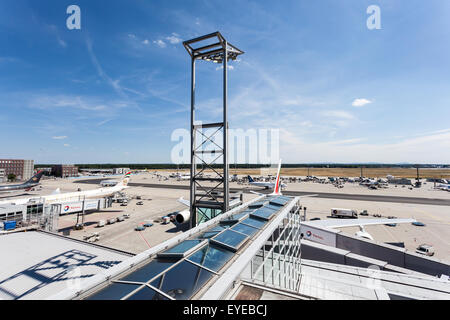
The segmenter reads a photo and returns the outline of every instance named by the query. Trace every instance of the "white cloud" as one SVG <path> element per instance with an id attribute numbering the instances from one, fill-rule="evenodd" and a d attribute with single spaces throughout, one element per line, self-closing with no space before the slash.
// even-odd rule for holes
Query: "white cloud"
<path id="1" fill-rule="evenodd" d="M 159 39 L 155 41 L 152 42 L 154 43 L 160 47 L 163 48 L 167 47 L 166 46 L 166 44 L 163 40 Z"/>
<path id="2" fill-rule="evenodd" d="M 448 163 L 450 160 L 450 131 L 444 130 L 427 135 L 413 138 L 402 139 L 395 142 L 387 143 L 370 143 L 364 138 L 353 138 L 345 140 L 322 142 L 310 141 L 293 130 L 280 129 L 280 156 L 288 163 L 298 163 L 300 158 L 304 162 L 328 162 L 345 163 L 370 162 L 393 163 L 407 162 L 416 163 Z"/>
<path id="3" fill-rule="evenodd" d="M 19 61 L 17 58 L 9 57 L 1 57 L 0 55 L 0 63 L 16 62 Z"/>
<path id="4" fill-rule="evenodd" d="M 29 103 L 29 107 L 34 108 L 41 109 L 45 110 L 51 108 L 72 108 L 91 111 L 105 111 L 110 109 L 105 105 L 96 101 L 89 101 L 78 96 L 62 95 L 44 95 L 42 96 L 38 96 L 32 97 Z"/>
<path id="5" fill-rule="evenodd" d="M 353 101 L 352 106 L 357 107 L 361 107 L 367 104 L 369 104 L 373 102 L 374 101 L 367 100 L 369 99 L 362 98 L 358 98 Z"/>
<path id="6" fill-rule="evenodd" d="M 313 127 L 313 125 L 311 121 L 305 120 L 307 121 L 303 121 L 298 124 L 301 124 L 299 125 L 303 127 L 307 127 L 309 128 Z"/>
<path id="7" fill-rule="evenodd" d="M 340 140 L 336 141 L 328 142 L 328 144 L 333 145 L 351 144 L 354 144 L 366 140 L 362 138 L 354 138 L 352 139 Z"/>
<path id="8" fill-rule="evenodd" d="M 63 140 L 69 138 L 66 136 L 53 136 L 52 139 L 59 140 Z"/>
<path id="9" fill-rule="evenodd" d="M 58 39 L 58 42 L 60 46 L 66 48 L 67 47 L 67 43 L 63 40 L 62 39 Z"/>
<path id="10" fill-rule="evenodd" d="M 179 38 L 179 35 L 175 33 L 172 33 L 172 35 L 168 37 L 166 37 L 166 41 L 167 40 L 172 44 L 177 44 L 181 42 L 182 40 L 183 39 Z"/>
<path id="11" fill-rule="evenodd" d="M 114 119 L 106 119 L 102 121 L 101 120 L 98 124 L 97 122 L 97 126 L 101 126 L 113 120 Z"/>
<path id="12" fill-rule="evenodd" d="M 64 147 L 70 147 L 70 144 L 64 144 Z"/>
<path id="13" fill-rule="evenodd" d="M 142 44 L 146 45 L 150 45 L 148 44 L 150 43 L 148 39 L 146 39 L 142 41 Z"/>
<path id="14" fill-rule="evenodd" d="M 330 111 L 325 111 L 321 113 L 323 116 L 333 118 L 337 118 L 342 119 L 351 120 L 355 119 L 354 115 L 346 111 L 340 110 L 328 110 Z"/>
<path id="15" fill-rule="evenodd" d="M 97 58 L 93 50 L 92 43 L 89 37 L 86 41 L 88 52 L 90 56 L 92 63 L 96 69 L 99 77 L 100 77 L 109 84 L 113 87 L 117 94 L 123 98 L 128 98 L 126 94 L 123 91 L 119 84 L 119 80 L 114 80 L 107 75 L 104 71 Z"/>

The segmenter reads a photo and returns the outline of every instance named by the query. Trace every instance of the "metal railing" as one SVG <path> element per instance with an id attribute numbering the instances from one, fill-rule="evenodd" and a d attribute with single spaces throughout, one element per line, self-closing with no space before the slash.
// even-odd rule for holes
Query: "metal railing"
<path id="1" fill-rule="evenodd" d="M 300 244 L 301 236 L 300 227 L 301 217 L 299 207 L 287 212 L 286 216 L 273 232 L 271 236 L 260 249 L 250 263 L 251 273 L 251 281 L 258 282 L 278 288 L 297 292 L 299 287 L 299 283 L 301 271 L 301 248 Z"/>

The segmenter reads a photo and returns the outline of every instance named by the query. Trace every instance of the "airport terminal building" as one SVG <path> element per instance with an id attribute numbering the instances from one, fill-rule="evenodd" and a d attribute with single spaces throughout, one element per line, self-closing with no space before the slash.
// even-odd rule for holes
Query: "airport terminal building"
<path id="1" fill-rule="evenodd" d="M 0 172 L 0 179 L 7 179 L 8 174 L 14 174 L 18 180 L 26 180 L 30 179 L 33 175 L 34 169 L 34 160 L 12 159 L 0 159 L 0 170 L 3 169 L 3 172 Z"/>
<path id="2" fill-rule="evenodd" d="M 59 164 L 61 165 L 56 165 L 52 166 L 52 175 L 63 178 L 68 177 L 74 177 L 78 176 L 78 167 L 75 166 L 70 164 Z"/>
<path id="3" fill-rule="evenodd" d="M 50 299 L 129 300 L 232 300 L 236 299 L 259 300 L 269 299 L 284 300 L 346 299 L 357 300 L 436 299 L 450 299 L 449 265 L 435 259 L 425 258 L 406 251 L 390 252 L 396 248 L 391 246 L 379 247 L 375 243 L 368 244 L 355 237 L 335 238 L 337 243 L 347 243 L 347 251 L 340 247 L 318 243 L 305 239 L 309 230 L 303 230 L 300 197 L 262 195 L 213 219 L 128 259 L 83 281 L 80 286 L 55 293 Z M 320 232 L 325 230 L 314 230 L 317 237 L 334 237 Z M 423 272 L 415 271 L 426 265 Z"/>

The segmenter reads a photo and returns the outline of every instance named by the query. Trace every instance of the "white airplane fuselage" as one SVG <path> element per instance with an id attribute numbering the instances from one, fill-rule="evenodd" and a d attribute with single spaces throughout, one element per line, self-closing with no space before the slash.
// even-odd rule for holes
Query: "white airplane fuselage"
<path id="1" fill-rule="evenodd" d="M 266 189 L 274 189 L 276 184 L 276 182 L 264 182 L 250 181 L 249 184 L 253 186 L 262 187 Z M 282 189 L 286 188 L 286 184 L 282 183 L 280 185 Z"/>
<path id="2" fill-rule="evenodd" d="M 113 195 L 116 193 L 128 188 L 127 184 L 128 180 L 121 180 L 116 186 L 112 187 L 104 187 L 91 190 L 73 192 L 54 194 L 24 198 L 14 199 L 7 200 L 0 202 L 0 204 L 12 203 L 17 204 L 24 204 L 28 202 L 33 199 L 40 199 L 45 200 L 46 203 L 50 203 L 70 201 L 77 201 L 87 199 L 108 197 Z"/>

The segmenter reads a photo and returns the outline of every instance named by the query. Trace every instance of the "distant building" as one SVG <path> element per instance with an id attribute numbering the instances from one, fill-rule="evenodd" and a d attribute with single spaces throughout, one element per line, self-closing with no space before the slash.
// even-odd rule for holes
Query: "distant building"
<path id="1" fill-rule="evenodd" d="M 129 170 L 130 172 L 130 168 L 114 168 L 113 170 L 113 174 L 124 174 L 128 172 Z"/>
<path id="2" fill-rule="evenodd" d="M 82 168 L 78 170 L 82 172 L 82 173 L 89 174 L 111 174 L 113 173 L 113 169 L 96 169 Z"/>
<path id="3" fill-rule="evenodd" d="M 78 167 L 68 164 L 62 164 L 58 165 L 54 165 L 52 168 L 52 174 L 57 177 L 63 177 L 61 178 L 69 177 L 73 177 L 78 176 Z"/>
<path id="4" fill-rule="evenodd" d="M 52 167 L 37 167 L 35 168 L 36 172 L 43 171 L 44 171 L 44 175 L 47 176 L 51 175 L 52 173 Z"/>
<path id="5" fill-rule="evenodd" d="M 5 169 L 0 169 L 0 182 L 5 182 L 7 178 L 5 174 Z"/>
<path id="6" fill-rule="evenodd" d="M 33 175 L 34 169 L 34 160 L 12 159 L 0 159 L 0 169 L 4 169 L 4 176 L 7 178 L 9 174 L 14 174 L 18 180 L 26 180 L 30 179 Z"/>

